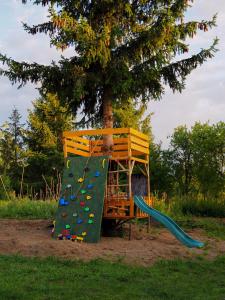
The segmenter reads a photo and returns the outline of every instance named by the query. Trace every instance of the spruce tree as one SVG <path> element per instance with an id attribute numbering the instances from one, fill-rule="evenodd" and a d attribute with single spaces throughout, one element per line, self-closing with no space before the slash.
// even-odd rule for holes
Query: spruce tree
<path id="1" fill-rule="evenodd" d="M 29 82 L 41 82 L 41 93 L 51 92 L 56 93 L 62 103 L 68 103 L 75 114 L 80 107 L 84 115 L 83 122 L 95 123 L 102 119 L 105 127 L 113 127 L 113 120 L 112 103 L 120 104 L 126 102 L 128 98 L 139 99 L 145 103 L 152 99 L 160 99 L 167 85 L 174 91 L 180 92 L 184 89 L 186 77 L 195 69 L 208 59 L 213 57 L 217 40 L 213 41 L 212 46 L 186 58 L 178 55 L 190 52 L 187 40 L 196 36 L 198 30 L 206 31 L 215 25 L 215 17 L 208 21 L 185 21 L 185 15 L 193 1 L 185 0 L 78 0 L 30 0 L 35 5 L 49 6 L 49 20 L 44 23 L 30 26 L 24 23 L 24 29 L 30 34 L 35 35 L 41 32 L 49 35 L 51 45 L 63 50 L 69 47 L 74 48 L 74 55 L 69 58 L 62 57 L 59 62 L 53 62 L 48 66 L 35 63 L 18 62 L 4 55 L 0 55 L 0 61 L 6 64 L 8 68 L 0 71 L 2 75 L 7 76 L 13 84 L 18 82 L 20 87 Z M 109 146 L 113 143 L 109 136 L 105 143 Z M 21 0 L 25 5 L 29 0 Z"/>

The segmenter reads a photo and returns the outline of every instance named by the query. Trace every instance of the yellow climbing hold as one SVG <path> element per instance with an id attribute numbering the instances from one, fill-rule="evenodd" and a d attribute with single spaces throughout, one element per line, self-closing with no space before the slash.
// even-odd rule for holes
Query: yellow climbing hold
<path id="1" fill-rule="evenodd" d="M 70 164 L 70 160 L 67 160 L 67 168 L 71 167 L 69 166 Z"/>
<path id="2" fill-rule="evenodd" d="M 86 197 L 87 200 L 90 200 L 92 197 L 88 195 Z"/>
<path id="3" fill-rule="evenodd" d="M 82 183 L 84 180 L 84 178 L 79 178 L 78 181 L 80 183 Z"/>
<path id="4" fill-rule="evenodd" d="M 88 234 L 86 232 L 82 232 L 82 236 L 86 236 Z"/>
<path id="5" fill-rule="evenodd" d="M 93 218 L 94 216 L 94 214 L 92 213 L 88 215 L 90 216 L 88 217 Z"/>
<path id="6" fill-rule="evenodd" d="M 104 170 L 105 164 L 105 160 L 107 159 L 103 159 L 102 162 L 102 167 Z"/>
<path id="7" fill-rule="evenodd" d="M 76 240 L 81 242 L 85 239 L 82 237 L 77 236 Z"/>

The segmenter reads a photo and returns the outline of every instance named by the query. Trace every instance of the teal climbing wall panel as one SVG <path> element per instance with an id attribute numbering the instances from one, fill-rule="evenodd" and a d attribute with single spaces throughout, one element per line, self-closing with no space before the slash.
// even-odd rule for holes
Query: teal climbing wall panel
<path id="1" fill-rule="evenodd" d="M 55 238 L 64 239 L 78 240 L 91 243 L 95 243 L 99 241 L 100 237 L 104 200 L 105 187 L 107 178 L 108 166 L 108 156 L 102 156 L 100 157 L 68 157 L 66 163 L 63 175 L 61 195 L 56 215 L 56 219 L 54 235 Z"/>

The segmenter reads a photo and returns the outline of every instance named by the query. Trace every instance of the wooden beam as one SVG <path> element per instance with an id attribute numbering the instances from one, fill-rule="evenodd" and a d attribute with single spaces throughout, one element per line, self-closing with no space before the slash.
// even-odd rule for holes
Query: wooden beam
<path id="1" fill-rule="evenodd" d="M 149 141 L 149 137 L 146 135 L 132 128 L 130 128 L 130 133 L 133 135 L 137 136 L 137 137 L 146 141 Z"/>
<path id="2" fill-rule="evenodd" d="M 139 151 L 144 154 L 149 154 L 149 148 L 147 148 L 137 145 L 133 143 L 131 143 L 131 149 L 133 149 Z"/>

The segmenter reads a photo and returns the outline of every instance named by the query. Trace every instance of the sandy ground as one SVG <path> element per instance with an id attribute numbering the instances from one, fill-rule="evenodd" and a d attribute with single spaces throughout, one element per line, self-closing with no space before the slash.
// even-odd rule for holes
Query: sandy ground
<path id="1" fill-rule="evenodd" d="M 188 249 L 177 241 L 169 232 L 164 229 L 153 227 L 148 234 L 145 227 L 132 226 L 132 231 L 131 240 L 128 240 L 128 237 L 120 238 L 103 237 L 100 243 L 96 244 L 90 244 L 67 241 L 54 240 L 51 236 L 51 229 L 48 229 L 49 221 L 43 220 L 11 220 L 1 219 L 0 224 L 1 228 L 0 233 L 0 254 L 20 254 L 26 256 L 38 256 L 42 257 L 49 256 L 55 256 L 63 258 L 81 259 L 85 261 L 100 258 L 112 261 L 121 261 L 125 263 L 139 265 L 151 265 L 156 261 L 162 259 L 189 258 L 193 258 L 199 255 L 212 259 L 225 252 L 225 241 L 221 241 L 206 237 L 203 231 L 199 230 L 194 230 L 187 232 L 194 238 L 206 242 L 204 249 Z"/>

